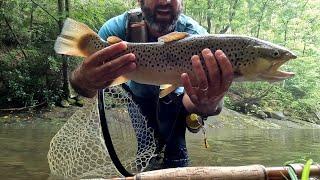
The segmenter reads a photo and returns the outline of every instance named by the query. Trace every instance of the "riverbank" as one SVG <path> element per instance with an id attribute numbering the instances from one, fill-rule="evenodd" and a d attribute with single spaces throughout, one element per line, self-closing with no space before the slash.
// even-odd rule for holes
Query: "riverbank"
<path id="1" fill-rule="evenodd" d="M 261 119 L 254 116 L 242 114 L 232 110 L 225 108 L 224 108 L 220 114 L 219 116 L 211 117 L 208 118 L 207 123 L 209 127 L 218 128 L 232 128 L 241 129 L 248 128 L 271 129 L 291 128 L 304 129 L 314 129 L 312 128 L 320 129 L 320 125 L 308 122 L 290 118 L 291 117 L 287 117 L 281 120 L 276 119 L 272 118 Z"/>
<path id="2" fill-rule="evenodd" d="M 298 128 L 296 129 L 305 128 L 319 128 L 320 130 L 320 125 L 308 122 L 290 118 L 288 117 L 282 120 L 274 119 L 271 118 L 261 119 L 254 116 L 242 114 L 232 110 L 224 108 L 220 115 L 208 118 L 206 122 L 207 126 L 213 128 L 227 128 L 240 129 L 249 128 L 270 129 L 293 128 Z M 2 112 L 0 115 L 0 125 L 8 125 L 26 123 L 31 123 L 35 121 L 44 121 L 55 124 L 60 125 L 66 122 L 76 111 L 87 107 L 70 106 L 66 108 L 61 107 L 57 106 L 45 108 L 42 109 L 19 112 Z"/>
<path id="3" fill-rule="evenodd" d="M 11 112 L 0 112 L 0 126 L 3 125 L 9 125 L 20 124 L 33 123 L 39 121 L 44 121 L 48 123 L 51 123 L 59 125 L 59 124 L 63 124 L 78 110 L 82 108 L 83 107 L 74 106 L 70 106 L 66 108 L 57 106 L 53 106 L 49 107 L 27 111 Z"/>

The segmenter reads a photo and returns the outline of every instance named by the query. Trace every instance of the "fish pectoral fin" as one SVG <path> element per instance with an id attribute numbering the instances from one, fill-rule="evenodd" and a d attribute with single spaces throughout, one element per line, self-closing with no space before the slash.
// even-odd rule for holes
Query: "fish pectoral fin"
<path id="1" fill-rule="evenodd" d="M 107 43 L 110 45 L 118 43 L 124 40 L 122 40 L 122 39 L 116 36 L 109 36 L 107 39 Z"/>
<path id="2" fill-rule="evenodd" d="M 160 88 L 159 98 L 162 98 L 166 96 L 172 92 L 177 88 L 175 85 L 167 84 L 163 84 L 165 85 L 161 85 Z"/>
<path id="3" fill-rule="evenodd" d="M 171 84 L 164 84 L 160 85 L 160 90 L 162 90 L 172 87 L 170 86 L 174 86 Z"/>
<path id="4" fill-rule="evenodd" d="M 189 34 L 185 32 L 171 32 L 171 33 L 164 35 L 158 38 L 158 42 L 162 42 L 167 43 L 180 40 L 185 38 L 185 37 L 189 36 Z"/>
<path id="5" fill-rule="evenodd" d="M 127 82 L 129 79 L 125 78 L 127 77 L 121 76 L 117 78 L 112 81 L 112 82 L 108 87 L 116 86 Z"/>

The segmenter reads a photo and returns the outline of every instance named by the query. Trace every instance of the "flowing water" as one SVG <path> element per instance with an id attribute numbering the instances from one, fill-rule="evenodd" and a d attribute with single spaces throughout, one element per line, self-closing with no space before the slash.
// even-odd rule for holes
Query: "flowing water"
<path id="1" fill-rule="evenodd" d="M 51 139 L 58 130 L 58 127 L 54 126 L 50 123 L 44 122 L 38 122 L 30 124 L 30 123 L 4 127 L 0 125 L 0 179 L 9 180 L 31 179 L 38 180 L 47 179 L 49 175 L 49 169 L 46 157 L 49 148 L 49 144 Z"/>
<path id="2" fill-rule="evenodd" d="M 207 132 L 209 148 L 204 148 L 202 134 L 198 133 L 197 137 L 189 134 L 189 151 L 192 161 L 192 165 L 211 165 L 224 166 L 257 164 L 261 164 L 267 166 L 280 166 L 289 161 L 310 158 L 317 162 L 320 162 L 320 129 L 273 129 L 269 130 L 255 129 L 209 129 Z"/>
<path id="3" fill-rule="evenodd" d="M 188 135 L 188 148 L 192 161 L 192 165 L 212 165 L 210 166 L 235 165 L 261 164 L 266 166 L 281 165 L 285 162 L 291 160 L 298 159 L 304 156 L 310 157 L 315 161 L 320 162 L 320 130 L 302 130 L 298 129 L 266 130 L 257 130 L 244 129 L 240 130 L 234 129 L 207 129 L 209 148 L 205 149 L 203 145 L 202 133 Z M 50 141 L 60 126 L 53 125 L 42 121 L 43 122 L 16 126 L 0 126 L 0 179 L 47 179 L 49 175 L 49 170 L 46 157 Z"/>

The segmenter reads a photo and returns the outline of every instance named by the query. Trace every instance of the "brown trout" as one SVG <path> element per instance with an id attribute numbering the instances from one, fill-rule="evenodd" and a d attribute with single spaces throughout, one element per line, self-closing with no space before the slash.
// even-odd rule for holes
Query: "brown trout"
<path id="1" fill-rule="evenodd" d="M 284 47 L 259 39 L 247 36 L 233 35 L 191 35 L 181 32 L 174 32 L 161 37 L 158 42 L 142 43 L 135 43 L 127 42 L 127 49 L 125 53 L 135 53 L 137 66 L 135 71 L 125 74 L 115 80 L 110 86 L 118 85 L 130 80 L 145 84 L 159 85 L 168 88 L 166 93 L 161 96 L 163 96 L 171 92 L 177 87 L 181 86 L 180 77 L 182 73 L 187 73 L 191 76 L 195 76 L 192 70 L 192 64 L 191 59 L 192 55 L 201 55 L 201 51 L 206 48 L 210 48 L 213 52 L 219 49 L 223 51 L 230 61 L 233 67 L 235 81 L 266 81 L 271 82 L 280 81 L 291 77 L 295 74 L 291 72 L 280 71 L 279 67 L 289 60 L 297 58 L 295 54 Z M 116 37 L 112 37 L 106 41 L 102 40 L 94 31 L 84 24 L 68 18 L 65 22 L 61 34 L 57 39 L 54 48 L 58 54 L 86 57 L 118 41 Z"/>

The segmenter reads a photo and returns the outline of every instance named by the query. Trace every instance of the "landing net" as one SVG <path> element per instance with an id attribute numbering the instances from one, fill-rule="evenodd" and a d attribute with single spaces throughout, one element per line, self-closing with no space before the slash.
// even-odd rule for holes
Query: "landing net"
<path id="1" fill-rule="evenodd" d="M 73 114 L 71 117 L 52 139 L 50 144 L 50 148 L 48 154 L 48 161 L 52 176 L 67 178 L 108 178 L 122 176 L 115 167 L 107 150 L 101 128 L 97 100 L 95 97 L 94 99 L 86 99 L 85 106 Z M 153 129 L 147 126 L 147 119 L 142 115 L 138 105 L 134 103 L 129 93 L 124 90 L 121 86 L 110 88 L 105 90 L 104 95 L 104 104 L 105 116 L 114 148 L 119 159 L 122 164 L 127 171 L 133 174 L 144 171 L 151 167 L 150 160 L 155 156 L 156 144 Z"/>

